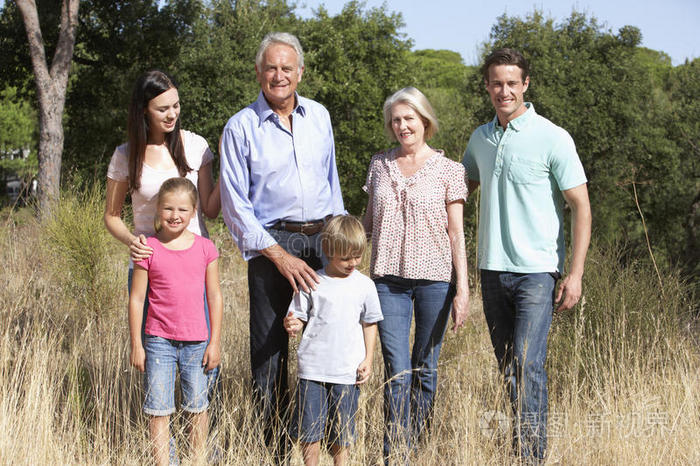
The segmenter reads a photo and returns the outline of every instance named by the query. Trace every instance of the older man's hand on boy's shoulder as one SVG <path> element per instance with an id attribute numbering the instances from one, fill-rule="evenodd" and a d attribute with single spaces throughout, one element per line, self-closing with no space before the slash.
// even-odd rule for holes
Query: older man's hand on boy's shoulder
<path id="1" fill-rule="evenodd" d="M 284 317 L 283 324 L 285 329 L 291 337 L 295 337 L 299 332 L 303 330 L 304 322 L 294 316 L 291 310 L 285 318 Z"/>
<path id="2" fill-rule="evenodd" d="M 364 383 L 368 381 L 372 371 L 372 363 L 371 359 L 364 359 L 357 369 L 357 379 L 356 384 L 359 385 Z"/>

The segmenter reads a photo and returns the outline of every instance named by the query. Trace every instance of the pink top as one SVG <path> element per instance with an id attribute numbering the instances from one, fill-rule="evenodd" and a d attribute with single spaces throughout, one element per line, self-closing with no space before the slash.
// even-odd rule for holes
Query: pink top
<path id="1" fill-rule="evenodd" d="M 163 182 L 170 178 L 180 176 L 176 167 L 165 170 L 155 169 L 144 163 L 142 172 L 140 189 L 131 194 L 134 223 L 134 231 L 136 235 L 143 234 L 150 237 L 155 234 L 153 222 L 156 211 L 157 194 Z M 181 135 L 187 162 L 192 171 L 185 176 L 197 187 L 199 169 L 212 161 L 214 157 L 203 137 L 188 131 L 182 130 Z M 128 158 L 127 143 L 116 147 L 109 165 L 107 175 L 111 180 L 128 182 Z M 199 235 L 208 236 L 204 222 L 200 214 L 201 210 L 198 205 L 197 211 L 188 228 L 192 232 Z"/>
<path id="2" fill-rule="evenodd" d="M 213 243 L 208 239 L 195 235 L 195 240 L 190 248 L 183 250 L 172 250 L 167 248 L 155 237 L 147 237 L 147 244 L 154 249 L 154 253 L 148 258 L 135 263 L 148 271 L 149 289 L 148 294 L 149 304 L 145 329 L 145 334 L 181 341 L 205 341 L 208 337 L 204 308 L 205 279 L 207 266 L 219 256 Z"/>
<path id="3" fill-rule="evenodd" d="M 406 177 L 402 174 L 396 161 L 397 150 L 375 154 L 371 160 L 364 190 L 369 193 L 372 213 L 371 233 L 372 237 L 371 274 L 373 278 L 388 275 L 411 279 L 420 279 L 451 282 L 453 277 L 452 254 L 447 228 L 448 223 L 446 204 L 458 200 L 465 200 L 467 194 L 464 165 L 445 158 L 442 151 L 438 151 L 412 176 Z"/>

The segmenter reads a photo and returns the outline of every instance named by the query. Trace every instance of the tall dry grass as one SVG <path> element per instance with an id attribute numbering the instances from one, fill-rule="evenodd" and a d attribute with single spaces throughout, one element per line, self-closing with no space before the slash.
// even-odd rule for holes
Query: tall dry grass
<path id="1" fill-rule="evenodd" d="M 64 197 L 53 222 L 42 224 L 17 213 L 7 213 L 0 227 L 0 262 L 4 269 L 0 279 L 0 464 L 149 464 L 146 418 L 141 414 L 140 375 L 128 366 L 126 250 L 107 235 L 101 223 L 103 194 L 98 190 Z M 593 249 L 588 262 L 583 303 L 572 312 L 555 316 L 550 341 L 548 368 L 550 377 L 549 464 L 700 464 L 700 393 L 698 341 L 691 309 L 698 305 L 689 301 L 680 276 L 665 274 L 663 298 L 653 268 L 641 262 L 622 266 L 614 248 Z M 511 455 L 506 405 L 481 309 L 478 290 L 473 290 L 472 313 L 465 327 L 456 334 L 448 332 L 441 357 L 440 384 L 432 432 L 411 459 L 415 465 L 519 464 L 519 459 Z M 224 464 L 266 464 L 272 462 L 263 445 L 261 428 L 250 401 L 246 267 L 225 231 L 215 227 L 214 240 L 221 253 L 222 286 L 225 298 L 221 404 L 216 439 Z M 382 362 L 378 350 L 372 380 L 362 389 L 357 442 L 350 457 L 353 464 L 378 464 L 381 460 L 382 424 Z M 185 419 L 176 416 L 173 423 L 181 455 L 186 465 Z M 301 458 L 297 448 L 292 463 L 299 464 Z M 324 455 L 322 464 L 331 464 L 330 456 Z"/>

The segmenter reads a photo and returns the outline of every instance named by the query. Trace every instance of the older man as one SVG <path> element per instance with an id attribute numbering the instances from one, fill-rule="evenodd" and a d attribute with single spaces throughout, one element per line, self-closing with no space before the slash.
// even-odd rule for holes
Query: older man
<path id="1" fill-rule="evenodd" d="M 254 392 L 265 423 L 266 443 L 273 448 L 272 436 L 286 437 L 275 428 L 287 420 L 288 392 L 287 377 L 288 337 L 282 322 L 294 291 L 314 289 L 318 279 L 314 271 L 322 267 L 319 232 L 329 216 L 345 213 L 336 166 L 333 133 L 328 112 L 321 104 L 297 95 L 296 90 L 304 72 L 303 51 L 297 38 L 290 33 L 269 33 L 263 40 L 256 56 L 255 70 L 261 90 L 256 101 L 233 116 L 225 126 L 222 137 L 221 184 L 222 203 L 224 219 L 248 266 L 250 306 L 250 350 Z M 274 452 L 282 457 L 286 452 L 286 441 L 281 440 Z"/>
<path id="2" fill-rule="evenodd" d="M 512 49 L 499 49 L 489 55 L 481 68 L 486 88 L 496 112 L 494 119 L 476 129 L 470 138 L 463 161 L 468 173 L 470 193 L 481 185 L 478 263 L 481 273 L 483 307 L 496 357 L 505 377 L 516 419 L 515 442 L 518 454 L 536 460 L 544 458 L 546 446 L 547 398 L 546 349 L 554 302 L 562 310 L 574 307 L 581 295 L 584 264 L 590 238 L 591 216 L 585 174 L 572 139 L 567 132 L 536 113 L 533 105 L 523 101 L 530 82 L 528 63 L 520 53 Z M 572 212 L 572 254 L 569 273 L 561 281 L 555 296 L 555 283 L 563 272 L 565 255 L 563 220 L 563 208 L 566 201 Z"/>

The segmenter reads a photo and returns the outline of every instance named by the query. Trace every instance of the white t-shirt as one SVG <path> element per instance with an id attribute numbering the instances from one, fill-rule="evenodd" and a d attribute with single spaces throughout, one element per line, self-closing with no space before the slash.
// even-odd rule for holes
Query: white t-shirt
<path id="1" fill-rule="evenodd" d="M 144 163 L 141 178 L 141 185 L 138 191 L 134 191 L 131 195 L 134 224 L 134 234 L 139 235 L 151 236 L 155 234 L 153 222 L 156 211 L 157 194 L 163 182 L 170 178 L 180 177 L 177 167 L 165 170 L 158 170 Z M 182 129 L 181 135 L 187 162 L 192 170 L 186 176 L 197 188 L 199 169 L 212 161 L 214 157 L 205 139 L 197 134 Z M 127 143 L 116 147 L 109 165 L 107 177 L 115 181 L 128 182 L 128 158 Z M 192 232 L 200 236 L 209 237 L 203 220 L 200 214 L 201 209 L 198 201 L 197 212 L 187 228 Z"/>
<path id="2" fill-rule="evenodd" d="M 308 293 L 301 291 L 294 296 L 289 308 L 295 317 L 307 322 L 297 351 L 298 359 L 298 376 L 303 379 L 340 384 L 355 384 L 357 380 L 357 368 L 366 356 L 362 323 L 373 323 L 383 319 L 375 285 L 371 279 L 356 270 L 347 278 L 334 278 L 327 275 L 324 270 L 317 271 L 320 281 L 315 290 Z"/>

